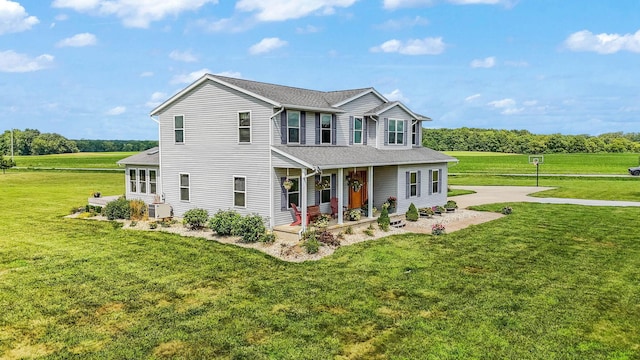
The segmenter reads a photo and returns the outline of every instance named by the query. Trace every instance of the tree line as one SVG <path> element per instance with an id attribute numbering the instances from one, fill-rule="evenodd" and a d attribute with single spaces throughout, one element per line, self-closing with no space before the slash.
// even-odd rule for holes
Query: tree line
<path id="1" fill-rule="evenodd" d="M 440 151 L 476 151 L 510 153 L 533 154 L 558 153 L 622 153 L 629 152 L 636 153 L 640 152 L 640 133 L 631 133 L 615 132 L 602 134 L 597 136 L 585 135 L 567 135 L 557 134 L 543 135 L 533 134 L 526 130 L 505 130 L 470 128 L 463 127 L 455 129 L 423 129 L 423 146 Z"/>
<path id="2" fill-rule="evenodd" d="M 158 141 L 144 140 L 71 140 L 57 133 L 41 133 L 39 130 L 26 128 L 25 130 L 13 129 L 13 154 L 17 156 L 20 155 L 43 155 L 82 152 L 123 152 L 142 151 L 158 145 Z M 0 137 L 0 155 L 11 155 L 12 151 L 12 137 L 11 130 L 6 130 Z"/>

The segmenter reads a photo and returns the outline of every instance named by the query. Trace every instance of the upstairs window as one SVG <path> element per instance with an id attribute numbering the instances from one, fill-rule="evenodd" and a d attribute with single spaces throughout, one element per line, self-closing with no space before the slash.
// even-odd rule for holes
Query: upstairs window
<path id="1" fill-rule="evenodd" d="M 353 129 L 353 143 L 356 144 L 362 144 L 363 142 L 363 119 L 360 117 L 356 117 L 354 118 Z"/>
<path id="2" fill-rule="evenodd" d="M 330 114 L 321 114 L 321 143 L 324 144 L 331 144 L 332 142 L 332 115 Z"/>
<path id="3" fill-rule="evenodd" d="M 242 207 L 242 208 L 246 207 L 246 177 L 234 177 L 234 206 L 237 207 Z"/>
<path id="4" fill-rule="evenodd" d="M 288 137 L 287 139 L 288 143 L 300 143 L 300 112 L 296 111 L 287 111 L 287 123 Z"/>
<path id="5" fill-rule="evenodd" d="M 420 126 L 418 122 L 416 121 L 417 122 L 412 125 L 412 145 L 417 146 L 421 145 L 418 142 L 419 136 L 418 131 L 420 131 Z"/>
<path id="6" fill-rule="evenodd" d="M 388 144 L 397 144 L 401 145 L 404 144 L 404 121 L 402 120 L 388 119 Z"/>
<path id="7" fill-rule="evenodd" d="M 180 115 L 178 116 L 174 116 L 174 125 L 175 143 L 178 144 L 184 143 L 184 116 Z"/>
<path id="8" fill-rule="evenodd" d="M 250 112 L 239 112 L 238 115 L 238 143 L 251 143 L 251 116 Z"/>

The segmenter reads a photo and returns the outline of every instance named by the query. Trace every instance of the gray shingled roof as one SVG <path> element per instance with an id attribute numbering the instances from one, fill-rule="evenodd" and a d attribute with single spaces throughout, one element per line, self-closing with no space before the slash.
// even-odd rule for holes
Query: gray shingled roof
<path id="1" fill-rule="evenodd" d="M 360 94 L 373 90 L 370 88 L 356 89 L 326 92 L 292 87 L 233 78 L 226 77 L 215 75 L 209 75 L 212 77 L 220 80 L 279 103 L 289 105 L 299 106 L 303 108 L 309 107 L 318 108 L 331 108 L 336 104 Z"/>
<path id="2" fill-rule="evenodd" d="M 117 162 L 118 165 L 142 165 L 159 166 L 159 147 L 155 147 L 150 149 L 146 150 L 123 159 Z"/>
<path id="3" fill-rule="evenodd" d="M 286 154 L 291 158 L 300 160 L 315 167 L 322 169 L 328 169 L 342 167 L 369 166 L 399 165 L 433 163 L 453 162 L 457 161 L 457 159 L 431 149 L 422 147 L 418 147 L 405 150 L 382 150 L 368 146 L 273 146 L 276 150 Z"/>

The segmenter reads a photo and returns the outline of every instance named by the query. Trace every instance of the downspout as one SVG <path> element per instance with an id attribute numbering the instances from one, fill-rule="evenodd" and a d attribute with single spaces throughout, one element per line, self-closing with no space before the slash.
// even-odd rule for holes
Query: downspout
<path id="1" fill-rule="evenodd" d="M 158 157 L 159 161 L 158 166 L 158 171 L 160 172 L 159 176 L 160 186 L 160 198 L 163 204 L 165 199 L 164 186 L 164 182 L 162 179 L 164 172 L 165 171 L 161 171 L 162 167 L 161 165 L 162 161 L 162 152 L 161 154 L 162 147 L 160 146 L 161 136 L 161 128 L 159 119 L 159 115 L 156 119 L 154 116 L 150 116 L 151 120 L 155 122 L 158 126 Z"/>
<path id="2" fill-rule="evenodd" d="M 378 137 L 379 139 L 378 132 L 378 120 L 374 115 L 370 115 L 369 118 L 376 122 L 376 125 L 374 133 L 375 133 L 375 141 L 376 139 L 375 147 L 378 148 Z"/>

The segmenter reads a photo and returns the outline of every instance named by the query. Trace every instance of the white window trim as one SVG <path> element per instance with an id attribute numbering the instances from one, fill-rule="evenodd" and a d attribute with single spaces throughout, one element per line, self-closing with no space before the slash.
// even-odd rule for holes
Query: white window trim
<path id="1" fill-rule="evenodd" d="M 173 116 L 173 136 L 174 144 L 178 144 L 178 145 L 186 143 L 186 130 L 185 132 L 186 119 L 185 115 L 181 114 L 177 114 Z M 176 117 L 178 117 L 181 116 L 183 121 L 182 126 L 182 128 L 177 128 L 175 127 L 175 123 Z M 177 142 L 176 139 L 176 130 L 178 130 L 181 129 L 182 131 L 182 142 Z"/>
<path id="2" fill-rule="evenodd" d="M 330 185 L 328 189 L 324 189 L 320 191 L 320 202 L 321 204 L 325 204 L 330 203 L 331 195 L 331 189 L 333 188 L 334 184 L 332 184 L 332 177 L 334 177 L 331 174 L 327 175 L 322 175 L 320 176 L 320 180 L 321 182 L 323 177 L 328 177 L 329 179 L 329 183 Z M 322 193 L 325 191 L 329 191 L 329 201 L 326 202 L 322 202 Z"/>
<path id="3" fill-rule="evenodd" d="M 147 193 L 152 195 L 156 195 L 157 194 L 158 186 L 158 170 L 156 169 L 147 169 L 148 181 L 148 188 L 147 186 L 148 191 Z M 152 182 L 151 179 L 151 172 L 155 172 L 155 182 Z M 151 185 L 155 183 L 156 189 L 155 193 L 151 191 Z"/>
<path id="4" fill-rule="evenodd" d="M 138 185 L 138 180 L 139 182 L 138 175 L 138 168 L 129 168 L 129 170 L 127 174 L 128 182 L 127 187 L 128 185 L 129 191 L 129 192 L 134 194 L 138 193 L 139 188 Z M 134 191 L 131 186 L 132 182 L 131 177 L 131 171 L 133 171 L 135 175 L 135 184 L 136 188 Z"/>
<path id="5" fill-rule="evenodd" d="M 251 144 L 253 139 L 252 132 L 252 125 L 253 123 L 252 112 L 249 110 L 245 111 L 238 111 L 237 118 L 237 124 L 238 134 L 237 141 L 238 139 L 238 144 Z M 240 141 L 240 129 L 242 128 L 248 128 L 249 130 L 249 140 L 248 142 L 244 142 Z M 244 126 L 240 126 L 240 114 L 242 114 L 243 113 L 248 113 L 249 115 L 249 120 L 250 124 L 248 127 Z"/>
<path id="6" fill-rule="evenodd" d="M 149 193 L 148 182 L 148 169 L 146 168 L 138 168 L 137 171 L 137 185 L 138 193 L 143 194 L 147 194 Z M 144 178 L 145 176 L 145 181 L 141 181 L 141 175 L 140 177 L 141 171 L 145 173 Z M 145 190 L 144 192 L 141 191 L 142 187 L 141 184 L 143 184 L 144 182 Z"/>
<path id="7" fill-rule="evenodd" d="M 302 136 L 301 131 L 301 121 L 302 123 L 301 115 L 301 111 L 287 111 L 287 143 L 290 144 L 300 144 L 300 140 Z M 289 124 L 289 115 L 293 113 L 297 113 L 298 115 L 298 127 L 297 125 L 298 133 L 298 141 L 296 142 L 292 142 L 289 135 L 289 129 L 292 128 L 297 128 L 295 127 L 290 127 Z"/>
<path id="8" fill-rule="evenodd" d="M 432 181 L 430 185 L 431 187 L 431 193 L 434 194 L 440 193 L 441 187 L 440 181 L 439 181 L 441 169 L 432 169 Z M 437 188 L 435 192 L 434 190 L 434 184 L 437 184 Z"/>
<path id="9" fill-rule="evenodd" d="M 364 117 L 356 116 L 354 116 L 353 121 L 353 144 L 363 144 L 364 142 L 364 138 L 365 134 L 364 129 Z M 356 122 L 357 118 L 361 120 L 361 129 L 359 130 L 356 129 Z M 356 131 L 360 131 L 361 135 L 360 140 L 360 142 L 356 142 L 356 137 L 355 135 Z"/>
<path id="10" fill-rule="evenodd" d="M 300 207 L 302 193 L 300 188 L 301 184 L 301 177 L 299 176 L 292 176 L 287 178 L 292 179 L 297 179 L 298 181 L 298 190 L 295 192 L 298 193 L 298 202 L 297 206 Z M 287 190 L 287 195 L 286 193 L 287 199 L 287 209 L 291 209 L 291 202 L 289 196 L 291 194 L 291 190 Z"/>
<path id="11" fill-rule="evenodd" d="M 404 120 L 392 118 L 390 118 L 389 117 L 387 127 L 392 122 L 390 121 L 394 121 L 396 125 L 395 128 L 396 130 L 392 131 L 395 135 L 395 141 L 396 142 L 392 143 L 389 141 L 389 137 L 392 132 L 388 129 L 386 130 L 388 131 L 387 140 L 388 145 L 396 145 L 403 146 L 406 144 L 406 140 L 404 137 Z M 403 141 L 402 143 L 398 143 L 398 138 L 397 136 L 400 132 L 403 136 Z M 403 130 L 399 132 L 397 129 L 397 126 L 400 121 L 403 125 Z"/>
<path id="12" fill-rule="evenodd" d="M 409 196 L 410 198 L 414 198 L 418 197 L 418 172 L 416 171 L 409 171 L 409 192 L 410 190 Z M 416 191 L 415 195 L 411 194 L 411 190 L 414 185 L 416 189 Z M 410 181 L 412 180 L 411 179 L 414 174 L 415 176 L 415 183 Z"/>
<path id="13" fill-rule="evenodd" d="M 191 180 L 190 173 L 179 173 L 178 176 L 178 185 L 179 189 L 178 198 L 180 202 L 190 203 L 192 198 L 191 193 Z M 183 175 L 187 175 L 188 177 L 189 183 L 187 187 L 189 191 L 188 195 L 189 199 L 184 201 L 181 197 L 183 187 L 181 183 L 182 174 Z"/>
<path id="14" fill-rule="evenodd" d="M 334 129 L 332 128 L 333 118 L 332 114 L 326 113 L 321 113 L 320 116 L 320 144 L 332 144 L 332 138 Z M 322 125 L 322 120 L 324 116 L 328 116 L 329 120 L 329 128 L 327 129 L 323 128 Z M 323 132 L 328 130 L 329 132 L 329 141 L 327 142 L 323 142 Z"/>
<path id="15" fill-rule="evenodd" d="M 232 181 L 233 205 L 234 208 L 247 208 L 247 183 L 246 176 L 233 175 L 232 177 Z M 240 192 L 244 193 L 244 206 L 240 206 L 235 204 L 235 194 L 236 192 Z M 235 182 L 236 178 L 240 178 L 244 179 L 245 190 L 243 191 L 236 191 L 235 186 Z"/>

